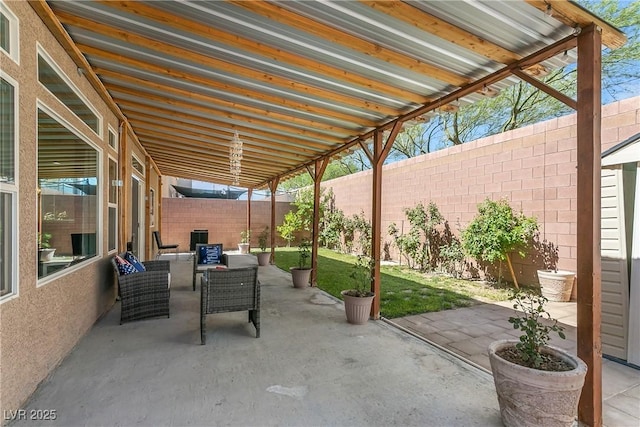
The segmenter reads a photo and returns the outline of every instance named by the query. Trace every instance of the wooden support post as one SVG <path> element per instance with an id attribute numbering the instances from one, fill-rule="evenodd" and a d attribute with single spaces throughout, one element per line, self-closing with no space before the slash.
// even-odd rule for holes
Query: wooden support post
<path id="1" fill-rule="evenodd" d="M 372 227 L 371 256 L 373 261 L 373 265 L 371 291 L 375 293 L 371 311 L 371 317 L 376 320 L 380 318 L 381 282 L 380 268 L 381 254 L 381 217 L 382 195 L 382 167 L 387 157 L 396 138 L 402 127 L 402 122 L 397 121 L 394 125 L 386 141 L 383 141 L 383 132 L 379 130 L 374 133 L 374 148 L 371 159 L 373 172 L 372 197 L 372 210 L 371 223 Z"/>
<path id="2" fill-rule="evenodd" d="M 590 426 L 597 427 L 602 425 L 602 353 L 600 333 L 601 329 L 601 275 L 600 230 L 601 226 L 600 195 L 601 179 L 600 175 L 601 131 L 601 37 L 600 30 L 594 24 L 582 30 L 578 38 L 577 93 L 578 108 L 577 113 L 577 231 L 577 331 L 577 355 L 589 366 L 581 396 L 578 411 L 579 421 Z"/>
<path id="3" fill-rule="evenodd" d="M 323 174 L 329 162 L 328 156 L 327 158 L 316 160 L 312 171 L 310 168 L 308 170 L 314 181 L 314 206 L 312 230 L 312 244 L 311 265 L 312 269 L 311 274 L 311 286 L 317 286 L 317 263 L 319 242 L 318 241 L 319 234 L 320 204 L 320 196 L 321 190 L 320 185 Z"/>
<path id="4" fill-rule="evenodd" d="M 253 188 L 249 188 L 247 194 L 247 212 L 246 225 L 246 229 L 249 234 L 248 236 L 249 240 L 248 242 L 249 244 L 249 248 L 248 250 L 250 253 L 251 247 L 251 200 Z"/>
<path id="5" fill-rule="evenodd" d="M 129 197 L 129 191 L 125 190 L 130 187 L 126 177 L 128 176 L 129 158 L 128 153 L 130 149 L 128 141 L 128 124 L 125 122 L 121 122 L 120 129 L 120 140 L 118 146 L 118 154 L 120 175 L 119 179 L 122 184 L 119 188 L 118 195 L 118 207 L 119 217 L 118 226 L 119 230 L 118 249 L 119 253 L 124 252 L 126 248 L 127 237 L 126 236 L 128 212 L 129 203 L 127 201 Z"/>
<path id="6" fill-rule="evenodd" d="M 270 233 L 271 257 L 270 261 L 272 264 L 275 260 L 276 233 L 276 192 L 279 182 L 279 177 L 275 177 L 272 181 L 269 182 L 269 187 L 271 194 L 271 220 Z"/>

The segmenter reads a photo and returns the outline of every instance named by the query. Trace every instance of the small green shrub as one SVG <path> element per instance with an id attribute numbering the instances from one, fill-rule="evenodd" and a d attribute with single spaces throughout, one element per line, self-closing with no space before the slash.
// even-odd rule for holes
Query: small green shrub
<path id="1" fill-rule="evenodd" d="M 310 249 L 310 242 L 307 240 L 302 240 L 298 247 L 298 267 L 301 269 L 307 268 L 307 262 L 311 256 Z"/>
<path id="2" fill-rule="evenodd" d="M 353 280 L 354 286 L 352 289 L 347 290 L 346 294 L 355 297 L 362 297 L 371 296 L 371 284 L 373 280 L 372 274 L 373 260 L 369 257 L 365 255 L 359 255 L 357 261 L 353 266 L 350 275 Z"/>
<path id="3" fill-rule="evenodd" d="M 478 213 L 462 233 L 462 241 L 463 247 L 467 253 L 478 261 L 492 263 L 496 261 L 506 261 L 516 288 L 519 288 L 509 256 L 510 252 L 517 251 L 521 258 L 525 256 L 527 246 L 532 240 L 538 229 L 536 218 L 526 217 L 523 213 L 515 214 L 506 199 L 495 201 L 487 199 L 482 203 L 478 205 Z"/>
<path id="4" fill-rule="evenodd" d="M 265 227 L 258 237 L 259 246 L 261 251 L 264 252 L 266 251 L 267 243 L 269 236 L 269 227 Z"/>
<path id="5" fill-rule="evenodd" d="M 534 294 L 530 292 L 518 292 L 511 298 L 514 302 L 513 307 L 516 311 L 516 315 L 509 318 L 509 322 L 513 325 L 514 329 L 518 329 L 524 333 L 519 338 L 520 342 L 515 345 L 518 356 L 524 366 L 540 369 L 543 364 L 554 363 L 549 360 L 549 356 L 540 351 L 549 342 L 551 332 L 556 332 L 560 338 L 565 339 L 564 328 L 558 324 L 557 319 L 552 319 L 550 315 L 546 310 L 544 306 L 548 300 L 543 296 Z M 543 319 L 552 323 L 549 325 L 544 323 Z"/>

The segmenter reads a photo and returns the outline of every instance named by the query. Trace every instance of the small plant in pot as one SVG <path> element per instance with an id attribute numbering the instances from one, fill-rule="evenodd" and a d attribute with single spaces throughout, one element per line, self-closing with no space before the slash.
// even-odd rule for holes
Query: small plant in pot
<path id="1" fill-rule="evenodd" d="M 543 296 L 524 291 L 513 295 L 515 316 L 509 318 L 509 322 L 523 333 L 518 340 L 498 340 L 489 345 L 489 357 L 500 408 L 502 420 L 505 426 L 572 426 L 576 417 L 578 403 L 587 370 L 586 364 L 580 359 L 561 349 L 548 344 L 552 332 L 557 333 L 560 338 L 564 338 L 563 328 L 549 314 L 545 309 L 547 299 Z"/>
<path id="2" fill-rule="evenodd" d="M 247 254 L 249 253 L 250 245 L 250 233 L 251 233 L 249 229 L 245 230 L 243 230 L 240 234 L 241 240 L 240 238 L 240 243 L 238 244 L 239 252 L 242 254 Z"/>
<path id="3" fill-rule="evenodd" d="M 312 268 L 307 265 L 308 261 L 311 257 L 310 248 L 310 242 L 307 240 L 302 240 L 298 247 L 298 267 L 291 267 L 290 270 L 292 276 L 293 286 L 296 288 L 306 288 L 309 284 Z"/>
<path id="4" fill-rule="evenodd" d="M 543 270 L 537 270 L 538 279 L 542 295 L 546 297 L 549 301 L 566 302 L 570 300 L 574 282 L 575 276 L 574 272 L 557 269 L 558 253 L 558 247 L 551 242 L 545 240 L 538 244 L 544 266 Z"/>
<path id="5" fill-rule="evenodd" d="M 266 251 L 268 238 L 269 238 L 269 227 L 265 227 L 258 237 L 258 241 L 261 253 L 260 251 L 257 255 L 258 261 L 259 266 L 265 266 L 269 265 L 270 258 L 272 253 Z"/>
<path id="6" fill-rule="evenodd" d="M 38 234 L 39 255 L 40 261 L 49 261 L 53 258 L 56 248 L 51 248 L 50 241 L 52 237 L 52 233 L 43 232 Z"/>
<path id="7" fill-rule="evenodd" d="M 366 323 L 370 316 L 372 302 L 375 295 L 371 290 L 371 284 L 373 280 L 371 272 L 373 266 L 372 259 L 364 255 L 360 255 L 350 275 L 354 282 L 354 288 L 342 291 L 341 294 L 343 297 L 345 308 L 345 314 L 349 323 L 358 325 Z"/>

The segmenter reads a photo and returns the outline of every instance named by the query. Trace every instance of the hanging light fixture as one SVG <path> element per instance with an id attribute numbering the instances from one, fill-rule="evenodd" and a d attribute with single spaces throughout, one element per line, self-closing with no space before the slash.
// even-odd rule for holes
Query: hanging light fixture
<path id="1" fill-rule="evenodd" d="M 239 185 L 239 178 L 241 171 L 241 162 L 242 158 L 243 144 L 239 137 L 238 131 L 235 131 L 229 150 L 230 166 L 230 173 L 233 179 L 233 185 Z"/>

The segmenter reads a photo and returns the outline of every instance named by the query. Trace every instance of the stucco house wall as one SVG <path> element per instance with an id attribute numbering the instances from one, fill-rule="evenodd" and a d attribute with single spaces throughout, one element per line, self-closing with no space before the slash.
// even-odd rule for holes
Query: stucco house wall
<path id="1" fill-rule="evenodd" d="M 15 294 L 0 301 L 0 412 L 5 414 L 20 407 L 36 388 L 72 349 L 78 341 L 114 302 L 116 293 L 106 259 L 99 256 L 67 269 L 59 275 L 37 280 L 37 186 L 37 101 L 41 102 L 77 129 L 93 143 L 101 154 L 101 159 L 106 162 L 108 126 L 118 130 L 118 120 L 92 88 L 86 78 L 78 73 L 77 67 L 34 12 L 27 2 L 4 2 L 19 19 L 20 55 L 18 64 L 0 52 L 3 73 L 18 83 L 19 117 L 16 124 L 19 139 L 18 162 L 18 244 L 15 248 L 18 260 L 18 282 Z M 45 50 L 102 116 L 102 138 L 94 133 L 43 86 L 38 81 L 36 48 L 38 44 Z M 108 228 L 107 220 L 102 220 L 98 233 L 106 236 Z M 104 200 L 98 205 L 104 219 L 107 214 L 107 204 Z M 101 194 L 104 199 L 107 194 L 107 180 L 102 178 Z M 101 241 L 101 253 L 106 254 L 107 241 L 105 236 Z"/>

